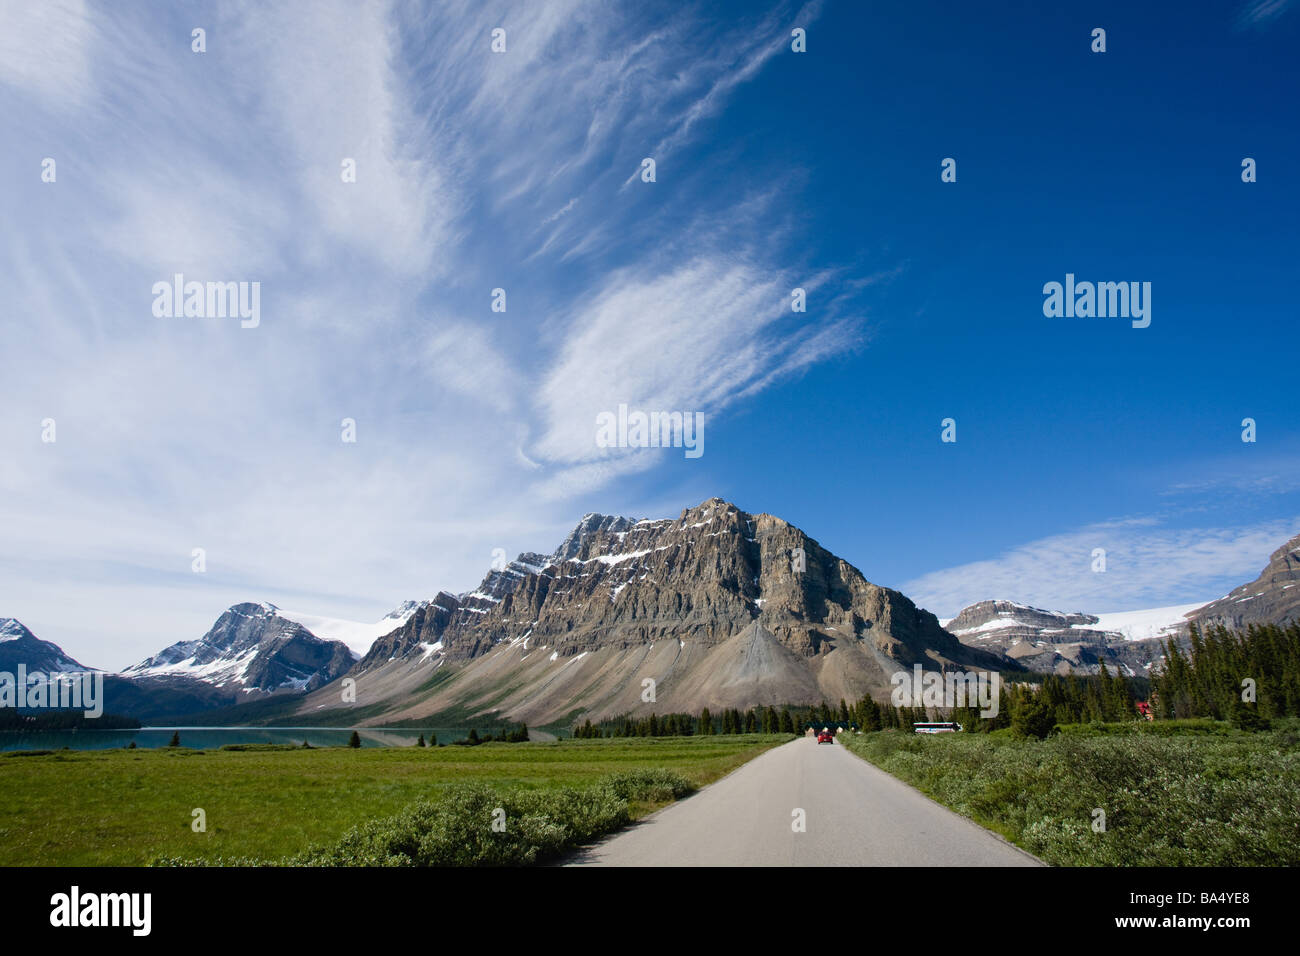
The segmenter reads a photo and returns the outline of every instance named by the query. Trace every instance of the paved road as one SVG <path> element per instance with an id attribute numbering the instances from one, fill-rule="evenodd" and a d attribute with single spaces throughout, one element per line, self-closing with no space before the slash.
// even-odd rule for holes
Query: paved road
<path id="1" fill-rule="evenodd" d="M 812 739 L 802 738 L 766 752 L 714 784 L 573 857 L 570 865 L 659 866 L 964 866 L 969 865 L 1026 866 L 1042 865 L 1039 861 L 837 745 L 819 745 Z M 794 832 L 795 808 L 804 810 L 805 832 Z"/>

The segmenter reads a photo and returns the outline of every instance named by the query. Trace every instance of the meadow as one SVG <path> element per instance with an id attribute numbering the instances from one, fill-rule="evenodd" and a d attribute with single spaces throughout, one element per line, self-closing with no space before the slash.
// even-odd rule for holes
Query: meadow
<path id="1" fill-rule="evenodd" d="M 1009 732 L 918 735 L 895 731 L 840 735 L 839 743 L 939 802 L 989 828 L 1051 864 L 1083 866 L 1275 866 L 1300 864 L 1300 720 L 1275 721 L 1273 730 L 1249 733 L 1209 719 L 1064 726 L 1045 740 L 1018 738 Z"/>
<path id="2" fill-rule="evenodd" d="M 480 803 L 489 796 L 516 801 L 523 812 L 545 800 L 571 808 L 585 802 L 574 791 L 600 794 L 601 816 L 578 827 L 613 826 L 651 811 L 683 793 L 716 780 L 764 751 L 790 739 L 789 735 L 623 738 L 424 748 L 299 748 L 268 745 L 205 751 L 179 748 L 0 754 L 0 865 L 145 865 L 160 861 L 250 861 L 349 862 L 330 849 L 361 838 L 372 855 L 375 841 L 352 831 L 422 809 L 426 817 L 439 802 Z M 194 832 L 195 809 L 203 810 L 206 832 Z"/>

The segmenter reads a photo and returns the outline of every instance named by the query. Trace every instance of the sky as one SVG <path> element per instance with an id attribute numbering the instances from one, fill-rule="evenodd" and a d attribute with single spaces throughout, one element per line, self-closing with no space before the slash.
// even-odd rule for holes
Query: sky
<path id="1" fill-rule="evenodd" d="M 376 621 L 401 601 L 473 589 L 499 550 L 549 552 L 585 512 L 666 518 L 713 496 L 787 519 L 881 585 L 896 587 L 943 618 L 988 597 L 1096 613 L 1213 600 L 1257 574 L 1275 548 L 1300 530 L 1300 431 L 1295 416 L 1299 2 L 1019 4 L 893 3 L 534 3 L 92 4 L 0 4 L 0 448 L 0 610 L 88 665 L 117 669 L 205 631 L 226 606 L 246 600 L 355 621 Z M 620 406 L 703 414 L 703 450 L 600 446 L 595 420 Z M 154 284 L 182 273 L 187 281 L 260 283 L 258 325 L 231 317 L 156 316 Z M 1045 283 L 1150 282 L 1150 320 L 1044 315 Z"/>

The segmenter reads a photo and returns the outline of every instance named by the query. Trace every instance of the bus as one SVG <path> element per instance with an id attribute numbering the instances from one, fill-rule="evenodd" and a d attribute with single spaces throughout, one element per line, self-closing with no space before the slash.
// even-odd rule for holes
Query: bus
<path id="1" fill-rule="evenodd" d="M 915 734 L 932 734 L 954 732 L 958 732 L 963 730 L 962 724 L 956 722 L 915 722 L 913 725 Z"/>

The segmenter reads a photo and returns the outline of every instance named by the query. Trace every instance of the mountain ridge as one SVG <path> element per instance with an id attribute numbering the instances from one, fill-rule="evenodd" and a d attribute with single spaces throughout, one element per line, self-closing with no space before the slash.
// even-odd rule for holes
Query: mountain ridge
<path id="1" fill-rule="evenodd" d="M 889 674 L 912 665 L 998 669 L 1015 665 L 961 643 L 900 592 L 878 586 L 794 526 L 773 515 L 747 513 L 719 498 L 711 498 L 673 518 L 636 520 L 590 512 L 542 564 L 532 552 L 489 574 L 464 600 L 445 593 L 384 639 L 357 665 L 355 677 L 369 704 L 392 702 L 387 716 L 405 720 L 442 708 L 494 705 L 506 715 L 534 721 L 551 719 L 577 708 L 591 715 L 671 709 L 695 710 L 736 700 L 800 702 L 815 695 L 856 697 L 888 687 Z M 304 702 L 304 712 L 334 705 L 323 692 Z M 443 667 L 450 669 L 432 696 L 420 690 Z M 655 680 L 656 700 L 642 700 L 642 681 Z M 769 662 L 771 674 L 753 666 L 755 654 Z"/>

